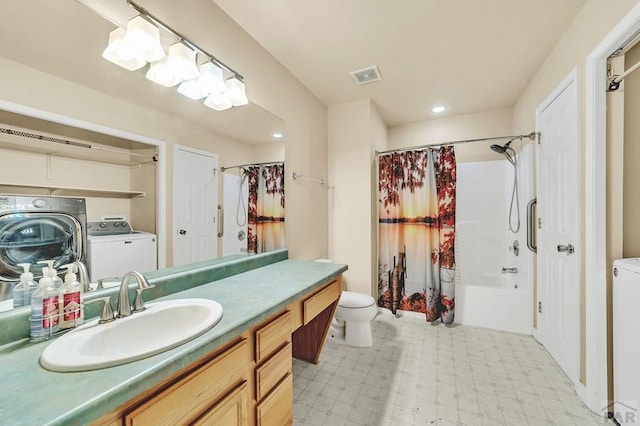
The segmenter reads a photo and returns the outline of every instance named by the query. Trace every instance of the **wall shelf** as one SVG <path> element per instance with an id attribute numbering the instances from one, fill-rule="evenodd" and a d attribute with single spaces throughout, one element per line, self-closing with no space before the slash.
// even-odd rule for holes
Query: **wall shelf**
<path id="1" fill-rule="evenodd" d="M 51 196 L 78 196 L 93 197 L 116 198 L 132 198 L 143 197 L 147 194 L 142 191 L 135 191 L 115 190 L 88 188 L 48 185 L 26 184 L 0 182 L 0 188 L 5 188 L 9 187 L 16 188 L 44 189 L 48 191 Z"/>

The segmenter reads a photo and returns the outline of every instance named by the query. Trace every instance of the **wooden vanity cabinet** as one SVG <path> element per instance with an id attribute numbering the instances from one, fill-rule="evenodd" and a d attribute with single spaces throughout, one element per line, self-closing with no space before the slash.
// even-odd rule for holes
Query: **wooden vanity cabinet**
<path id="1" fill-rule="evenodd" d="M 292 425 L 293 419 L 292 357 L 317 363 L 340 295 L 341 282 L 340 276 L 290 304 L 285 308 L 244 333 L 222 348 L 215 351 L 96 421 L 92 425 L 172 425 L 243 425 L 276 426 Z"/>
<path id="2" fill-rule="evenodd" d="M 292 393 L 292 387 L 286 384 L 292 382 L 291 332 L 292 328 L 291 320 L 292 316 L 291 311 L 287 309 L 273 319 L 269 320 L 255 331 L 255 388 L 256 426 L 278 426 L 291 425 L 293 420 Z"/>

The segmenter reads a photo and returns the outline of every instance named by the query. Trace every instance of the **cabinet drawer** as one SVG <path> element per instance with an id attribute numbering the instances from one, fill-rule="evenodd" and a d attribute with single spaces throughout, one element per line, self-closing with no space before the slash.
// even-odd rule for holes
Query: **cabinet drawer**
<path id="1" fill-rule="evenodd" d="M 292 425 L 293 398 L 292 375 L 288 374 L 287 376 L 262 403 L 258 404 L 256 408 L 256 422 L 258 426 L 277 426 Z"/>
<path id="2" fill-rule="evenodd" d="M 216 425 L 235 426 L 242 426 L 248 424 L 248 416 L 249 388 L 246 381 L 245 381 L 212 407 L 203 415 L 192 424 L 195 426 L 212 426 Z"/>
<path id="3" fill-rule="evenodd" d="M 291 332 L 292 328 L 291 323 L 291 313 L 287 311 L 255 332 L 255 359 L 257 363 L 265 359 L 271 354 L 282 346 L 291 339 Z"/>
<path id="4" fill-rule="evenodd" d="M 249 379 L 250 347 L 245 339 L 214 358 L 212 361 L 181 379 L 173 385 L 145 401 L 139 406 L 127 414 L 124 419 L 126 425 L 178 425 L 189 424 L 209 409 L 215 401 L 226 394 L 240 383 Z"/>
<path id="5" fill-rule="evenodd" d="M 304 325 L 308 324 L 310 321 L 323 311 L 330 305 L 340 298 L 341 290 L 340 281 L 335 280 L 323 289 L 306 299 L 303 304 Z"/>
<path id="6" fill-rule="evenodd" d="M 255 373 L 256 379 L 256 400 L 260 400 L 270 392 L 276 384 L 280 382 L 287 374 L 291 372 L 292 364 L 292 348 L 291 343 L 289 343 L 261 366 L 257 368 Z"/>

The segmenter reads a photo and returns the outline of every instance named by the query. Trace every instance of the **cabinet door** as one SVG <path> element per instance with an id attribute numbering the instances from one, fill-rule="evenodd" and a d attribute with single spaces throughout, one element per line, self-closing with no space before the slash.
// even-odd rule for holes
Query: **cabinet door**
<path id="1" fill-rule="evenodd" d="M 248 380 L 251 352 L 246 339 L 225 351 L 204 366 L 194 371 L 173 385 L 156 394 L 124 416 L 126 426 L 165 425 L 169 426 L 188 425 L 195 419 L 199 418 L 203 412 L 206 412 L 231 390 Z"/>
<path id="2" fill-rule="evenodd" d="M 194 426 L 245 426 L 248 422 L 248 403 L 250 398 L 249 389 L 245 381 L 212 407 L 193 423 Z"/>
<path id="3" fill-rule="evenodd" d="M 258 426 L 278 426 L 293 425 L 293 416 L 293 400 L 292 374 L 288 374 L 286 378 L 256 407 L 256 421 Z"/>

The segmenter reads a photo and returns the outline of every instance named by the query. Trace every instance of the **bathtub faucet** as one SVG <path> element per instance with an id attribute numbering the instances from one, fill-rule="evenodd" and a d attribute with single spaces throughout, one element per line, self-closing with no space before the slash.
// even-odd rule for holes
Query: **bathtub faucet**
<path id="1" fill-rule="evenodd" d="M 518 268 L 516 267 L 509 268 L 505 267 L 502 267 L 502 273 L 505 274 L 507 273 L 516 274 L 518 273 Z"/>

